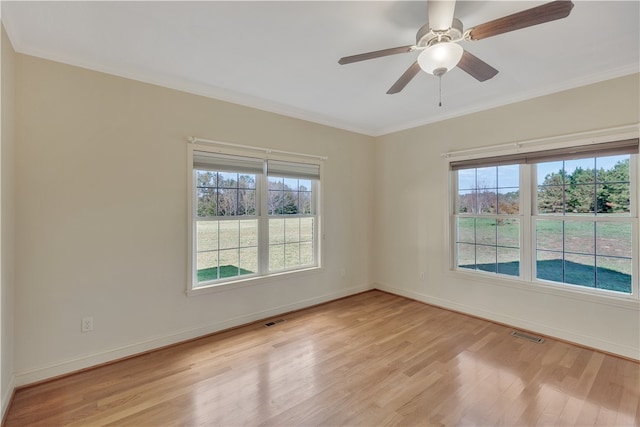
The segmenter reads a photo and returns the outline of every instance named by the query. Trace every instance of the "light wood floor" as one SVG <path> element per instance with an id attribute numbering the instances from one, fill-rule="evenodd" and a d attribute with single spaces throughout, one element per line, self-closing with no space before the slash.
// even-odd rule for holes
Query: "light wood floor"
<path id="1" fill-rule="evenodd" d="M 6 419 L 6 426 L 25 425 L 115 426 L 172 425 L 371 425 L 596 425 L 619 426 L 640 424 L 640 364 L 548 339 L 541 345 L 510 336 L 511 329 L 381 292 L 373 291 L 284 316 L 286 321 L 269 328 L 255 324 L 17 391 Z"/>

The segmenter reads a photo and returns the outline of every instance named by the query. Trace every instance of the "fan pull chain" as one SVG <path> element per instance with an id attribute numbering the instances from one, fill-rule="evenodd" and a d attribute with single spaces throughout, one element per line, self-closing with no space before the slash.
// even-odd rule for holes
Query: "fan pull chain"
<path id="1" fill-rule="evenodd" d="M 439 78 L 439 99 L 438 106 L 442 108 L 442 76 L 447 72 L 447 68 L 438 68 L 433 71 L 433 74 Z"/>

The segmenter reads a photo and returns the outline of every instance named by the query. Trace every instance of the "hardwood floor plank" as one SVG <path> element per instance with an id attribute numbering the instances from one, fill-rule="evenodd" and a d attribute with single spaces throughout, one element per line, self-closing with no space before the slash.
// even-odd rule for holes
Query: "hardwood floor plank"
<path id="1" fill-rule="evenodd" d="M 640 425 L 640 364 L 548 338 L 541 345 L 511 336 L 509 328 L 378 291 L 373 291 L 281 316 L 287 320 L 270 328 L 253 324 L 44 383 L 17 390 L 6 418 L 5 426 L 88 426 L 297 425 L 389 425 L 608 425 L 623 426 Z"/>

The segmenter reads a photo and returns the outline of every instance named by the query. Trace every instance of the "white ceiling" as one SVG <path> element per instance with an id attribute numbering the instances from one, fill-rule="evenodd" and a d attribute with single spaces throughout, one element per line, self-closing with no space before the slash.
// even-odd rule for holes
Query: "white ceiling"
<path id="1" fill-rule="evenodd" d="M 400 94 L 390 95 L 384 93 L 416 59 L 418 51 L 346 65 L 337 64 L 339 57 L 415 43 L 415 32 L 427 21 L 426 1 L 256 1 L 240 1 L 42 2 L 2 0 L 2 20 L 16 51 L 241 104 L 375 136 L 640 71 L 640 1 L 594 1 L 574 0 L 575 6 L 568 18 L 474 42 L 463 42 L 463 47 L 500 71 L 494 79 L 481 83 L 459 69 L 451 70 L 442 79 L 443 107 L 437 107 L 438 79 L 421 71 Z M 458 1 L 455 14 L 466 28 L 544 3 L 539 1 Z"/>

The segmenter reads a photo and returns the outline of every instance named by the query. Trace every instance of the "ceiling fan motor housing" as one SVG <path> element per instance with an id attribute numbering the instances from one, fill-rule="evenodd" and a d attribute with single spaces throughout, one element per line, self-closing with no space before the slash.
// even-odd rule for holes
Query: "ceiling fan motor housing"
<path id="1" fill-rule="evenodd" d="M 416 35 L 416 48 L 425 48 L 442 41 L 447 41 L 456 42 L 462 40 L 463 36 L 463 24 L 458 18 L 453 18 L 451 27 L 445 31 L 433 31 L 428 24 L 423 25 L 418 31 Z"/>

